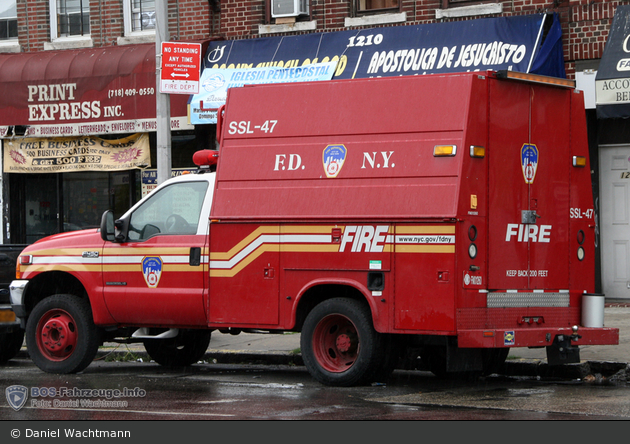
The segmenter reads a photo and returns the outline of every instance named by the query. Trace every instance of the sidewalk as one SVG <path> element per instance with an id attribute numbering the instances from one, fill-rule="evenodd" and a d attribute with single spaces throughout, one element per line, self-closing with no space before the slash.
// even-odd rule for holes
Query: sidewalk
<path id="1" fill-rule="evenodd" d="M 609 377 L 620 371 L 626 372 L 630 382 L 630 302 L 606 302 L 604 321 L 604 327 L 620 328 L 619 345 L 581 346 L 580 351 L 581 363 L 556 367 L 548 367 L 545 349 L 515 348 L 511 350 L 506 363 L 505 374 L 516 376 L 551 376 L 579 378 L 594 374 L 602 374 Z M 224 364 L 237 364 L 242 363 L 276 365 L 303 365 L 300 353 L 300 333 L 273 334 L 269 333 L 254 334 L 250 333 L 242 333 L 238 335 L 223 334 L 215 330 L 204 360 Z M 108 344 L 109 350 L 103 347 L 99 353 L 100 358 L 106 353 L 128 354 L 130 350 L 145 360 L 147 356 L 141 344 L 126 345 Z M 112 346 L 117 348 L 112 352 Z"/>

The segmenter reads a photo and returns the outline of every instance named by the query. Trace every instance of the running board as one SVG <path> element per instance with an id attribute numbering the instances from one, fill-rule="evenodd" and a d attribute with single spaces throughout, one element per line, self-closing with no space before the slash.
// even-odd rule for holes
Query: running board
<path id="1" fill-rule="evenodd" d="M 172 328 L 166 331 L 156 335 L 149 334 L 149 328 L 139 328 L 132 334 L 131 338 L 152 339 L 167 339 L 176 337 L 180 330 L 176 328 Z"/>

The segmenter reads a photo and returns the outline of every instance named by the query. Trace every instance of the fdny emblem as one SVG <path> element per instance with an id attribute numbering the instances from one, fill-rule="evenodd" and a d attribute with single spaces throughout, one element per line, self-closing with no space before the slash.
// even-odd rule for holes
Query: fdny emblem
<path id="1" fill-rule="evenodd" d="M 524 179 L 527 184 L 533 184 L 536 173 L 538 164 L 539 153 L 536 145 L 530 144 L 524 144 L 521 150 L 521 163 Z"/>
<path id="2" fill-rule="evenodd" d="M 7 400 L 9 404 L 15 411 L 19 411 L 25 404 L 27 400 L 28 396 L 28 390 L 25 386 L 19 385 L 13 385 L 6 388 L 5 392 Z"/>
<path id="3" fill-rule="evenodd" d="M 339 173 L 341 169 L 346 158 L 347 151 L 344 145 L 328 145 L 323 152 L 323 164 L 326 175 L 328 178 L 332 178 L 336 177 Z"/>
<path id="4" fill-rule="evenodd" d="M 162 269 L 162 260 L 158 257 L 145 257 L 142 262 L 142 268 L 145 281 L 149 288 L 156 288 L 158 285 L 160 280 Z"/>

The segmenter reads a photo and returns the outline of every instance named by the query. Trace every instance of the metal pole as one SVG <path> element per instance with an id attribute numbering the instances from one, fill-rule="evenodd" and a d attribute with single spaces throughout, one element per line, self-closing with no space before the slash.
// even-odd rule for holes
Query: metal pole
<path id="1" fill-rule="evenodd" d="M 168 0 L 156 0 L 156 77 L 156 108 L 157 142 L 157 183 L 160 184 L 170 178 L 172 158 L 171 153 L 170 109 L 170 98 L 169 94 L 160 93 L 161 61 L 162 56 L 161 51 L 162 42 L 168 42 L 169 37 L 168 30 L 167 12 L 168 8 Z"/>

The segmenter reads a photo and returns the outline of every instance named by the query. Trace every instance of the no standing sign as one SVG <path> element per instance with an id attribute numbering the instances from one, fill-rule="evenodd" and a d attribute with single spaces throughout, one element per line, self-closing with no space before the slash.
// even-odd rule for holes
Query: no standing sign
<path id="1" fill-rule="evenodd" d="M 160 83 L 160 93 L 186 94 L 190 95 L 199 93 L 199 86 L 201 59 L 201 43 L 166 42 L 162 42 L 162 57 Z"/>

